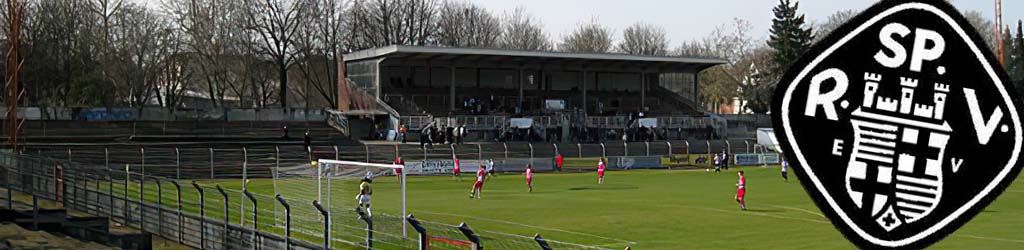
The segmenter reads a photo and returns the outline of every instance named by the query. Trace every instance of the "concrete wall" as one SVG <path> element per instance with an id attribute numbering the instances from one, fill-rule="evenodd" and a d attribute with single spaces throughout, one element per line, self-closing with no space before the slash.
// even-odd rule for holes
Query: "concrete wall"
<path id="1" fill-rule="evenodd" d="M 74 120 L 97 121 L 197 121 L 206 120 L 229 121 L 325 121 L 328 115 L 327 110 L 319 109 L 287 109 L 223 109 L 201 110 L 181 110 L 171 111 L 166 109 L 154 107 L 138 108 L 85 108 L 21 107 L 18 112 L 20 117 L 27 120 Z M 7 107 L 0 107 L 0 115 L 7 117 Z"/>

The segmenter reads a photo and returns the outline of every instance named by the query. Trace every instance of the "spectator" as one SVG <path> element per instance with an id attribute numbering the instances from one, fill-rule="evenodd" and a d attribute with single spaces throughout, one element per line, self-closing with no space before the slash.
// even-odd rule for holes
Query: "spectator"
<path id="1" fill-rule="evenodd" d="M 399 133 L 400 140 L 402 143 L 406 143 L 407 141 L 406 137 L 407 133 L 407 128 L 404 124 L 400 126 L 399 129 L 398 133 Z"/>

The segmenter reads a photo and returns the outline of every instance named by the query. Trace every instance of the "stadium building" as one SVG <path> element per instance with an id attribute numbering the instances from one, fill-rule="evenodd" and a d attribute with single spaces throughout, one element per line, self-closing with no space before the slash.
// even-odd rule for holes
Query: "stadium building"
<path id="1" fill-rule="evenodd" d="M 353 52 L 344 56 L 346 76 L 354 86 L 378 101 L 370 110 L 341 110 L 351 117 L 376 114 L 377 130 L 407 126 L 412 137 L 429 124 L 444 127 L 464 126 L 469 132 L 468 140 L 520 140 L 579 141 L 620 140 L 625 132 L 630 140 L 654 138 L 715 137 L 715 131 L 722 129 L 724 120 L 710 116 L 698 105 L 699 71 L 727 62 L 717 59 L 634 55 L 603 53 L 575 53 L 494 49 L 412 46 L 395 45 Z M 373 126 L 351 118 L 352 135 L 373 134 Z M 644 136 L 639 128 L 652 128 L 653 135 Z"/>

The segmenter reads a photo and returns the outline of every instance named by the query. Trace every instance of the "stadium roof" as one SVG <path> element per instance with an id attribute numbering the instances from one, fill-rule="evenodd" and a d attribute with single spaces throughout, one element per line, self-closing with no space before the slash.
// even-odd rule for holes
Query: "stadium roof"
<path id="1" fill-rule="evenodd" d="M 350 62 L 374 59 L 396 59 L 401 62 L 429 61 L 436 65 L 457 64 L 456 62 L 467 62 L 465 65 L 485 67 L 489 65 L 516 65 L 524 67 L 546 66 L 568 68 L 619 69 L 637 69 L 667 72 L 676 71 L 699 71 L 716 65 L 728 63 L 724 60 L 704 58 L 661 56 L 647 56 L 611 53 L 581 53 L 475 48 L 443 47 L 393 45 L 383 47 L 373 48 L 354 52 L 344 55 L 344 61 Z"/>

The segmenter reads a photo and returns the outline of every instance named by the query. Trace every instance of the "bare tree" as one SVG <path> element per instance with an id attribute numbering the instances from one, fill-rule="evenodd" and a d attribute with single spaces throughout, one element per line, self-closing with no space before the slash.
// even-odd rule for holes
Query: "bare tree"
<path id="1" fill-rule="evenodd" d="M 485 9 L 474 4 L 454 1 L 446 1 L 440 9 L 438 20 L 438 31 L 436 35 L 436 40 L 439 45 L 458 47 L 478 47 L 489 48 L 498 47 L 498 40 L 501 35 L 502 30 L 500 20 Z"/>
<path id="2" fill-rule="evenodd" d="M 343 50 L 341 33 L 346 19 L 345 13 L 348 2 L 340 0 L 312 0 L 306 6 L 309 20 L 300 26 L 301 31 L 296 38 L 296 45 L 301 56 L 295 64 L 301 74 L 302 86 L 292 88 L 293 92 L 302 97 L 308 109 L 313 101 L 322 100 L 332 107 L 336 106 L 337 98 L 338 63 L 341 59 L 341 54 Z"/>
<path id="3" fill-rule="evenodd" d="M 813 29 L 815 33 L 814 36 L 814 43 L 816 43 L 831 33 L 836 29 L 860 13 L 859 11 L 853 10 L 840 10 L 828 16 L 824 22 L 815 24 Z"/>
<path id="4" fill-rule="evenodd" d="M 516 8 L 513 12 L 507 13 L 503 16 L 502 27 L 502 34 L 499 40 L 499 45 L 501 48 L 522 50 L 529 50 L 540 51 L 551 50 L 551 42 L 548 36 L 544 31 L 540 21 L 527 13 L 521 8 Z"/>
<path id="5" fill-rule="evenodd" d="M 667 54 L 668 39 L 664 29 L 655 25 L 641 22 L 638 22 L 626 28 L 623 32 L 623 39 L 617 46 L 618 51 L 628 54 L 643 55 L 657 55 L 659 56 Z"/>
<path id="6" fill-rule="evenodd" d="M 718 58 L 725 60 L 729 63 L 704 70 L 699 76 L 702 83 L 707 83 L 700 86 L 701 102 L 707 107 L 715 111 L 722 105 L 728 104 L 735 98 L 740 98 L 741 101 L 760 100 L 759 95 L 769 95 L 773 94 L 766 91 L 773 80 L 768 78 L 767 70 L 772 68 L 769 50 L 763 46 L 755 47 L 758 43 L 751 35 L 752 25 L 748 21 L 740 19 L 734 19 L 731 23 L 719 26 L 710 34 L 701 40 L 686 42 L 676 50 L 676 54 L 683 56 L 688 56 Z"/>
<path id="7" fill-rule="evenodd" d="M 595 18 L 588 22 L 578 24 L 576 28 L 568 35 L 563 37 L 558 49 L 562 51 L 584 53 L 604 53 L 610 51 L 613 45 L 613 39 L 611 29 L 601 25 Z"/>
<path id="8" fill-rule="evenodd" d="M 113 25 L 110 30 L 110 54 L 107 68 L 111 69 L 110 76 L 115 87 L 114 91 L 130 108 L 145 105 L 156 96 L 158 71 L 161 66 L 159 65 L 168 55 L 167 50 L 162 47 L 167 46 L 165 37 L 172 35 L 170 25 L 164 17 L 145 7 L 133 2 L 126 2 L 121 5 L 119 11 L 113 15 Z"/>
<path id="9" fill-rule="evenodd" d="M 238 20 L 239 13 L 238 0 L 164 0 L 163 5 L 164 10 L 186 37 L 188 48 L 187 56 L 191 62 L 188 67 L 196 67 L 194 76 L 200 79 L 205 85 L 202 90 L 208 94 L 214 107 L 223 106 L 225 102 L 225 93 L 231 83 L 228 76 L 228 50 L 231 35 L 244 29 L 244 22 Z"/>
<path id="10" fill-rule="evenodd" d="M 244 0 L 247 7 L 245 11 L 248 18 L 247 28 L 255 32 L 260 42 L 256 50 L 257 54 L 267 57 L 275 64 L 278 75 L 279 93 L 279 102 L 282 108 L 288 108 L 288 72 L 295 60 L 297 53 L 294 42 L 299 25 L 304 21 L 301 10 L 305 1 L 271 0 Z"/>
<path id="11" fill-rule="evenodd" d="M 157 103 L 162 107 L 172 110 L 180 106 L 183 97 L 186 91 L 192 90 L 192 83 L 191 79 L 194 71 L 188 65 L 191 61 L 184 52 L 187 45 L 183 39 L 184 35 L 180 30 L 171 29 L 166 36 L 162 37 L 161 48 L 165 56 L 159 66 L 158 76 L 159 82 L 157 89 L 158 95 Z"/>
<path id="12" fill-rule="evenodd" d="M 108 92 L 112 87 L 102 77 L 99 55 L 101 36 L 96 24 L 99 23 L 95 15 L 87 11 L 92 5 L 84 0 L 40 0 L 31 3 L 25 13 L 27 30 L 24 48 L 33 59 L 24 62 L 22 79 L 29 95 L 29 101 L 36 105 L 47 106 L 69 106 L 88 105 L 92 106 L 109 104 L 113 98 Z"/>
<path id="13" fill-rule="evenodd" d="M 996 44 L 996 36 L 1001 36 L 1001 30 L 997 31 L 994 23 L 982 13 L 974 10 L 970 10 L 963 13 L 964 16 L 984 40 L 985 44 L 987 44 L 989 48 L 998 53 L 998 47 Z"/>
<path id="14" fill-rule="evenodd" d="M 349 11 L 351 20 L 346 27 L 349 34 L 347 41 L 348 47 L 356 50 L 397 44 L 406 45 L 425 45 L 430 44 L 437 29 L 435 17 L 438 10 L 438 0 L 356 0 Z"/>

